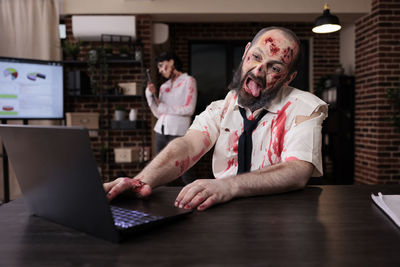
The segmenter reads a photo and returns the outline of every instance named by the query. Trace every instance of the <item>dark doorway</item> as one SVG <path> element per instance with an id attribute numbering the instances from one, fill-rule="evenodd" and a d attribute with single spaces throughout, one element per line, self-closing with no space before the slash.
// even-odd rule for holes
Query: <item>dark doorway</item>
<path id="1" fill-rule="evenodd" d="M 211 102 L 224 98 L 228 91 L 228 86 L 232 79 L 234 72 L 241 62 L 245 47 L 249 40 L 238 41 L 194 41 L 190 43 L 190 74 L 196 78 L 198 91 L 198 100 L 195 114 L 202 112 Z M 301 56 L 298 75 L 291 85 L 302 90 L 309 90 L 309 40 L 301 40 L 302 58 Z"/>
<path id="2" fill-rule="evenodd" d="M 228 86 L 232 79 L 233 73 L 240 63 L 247 41 L 223 41 L 219 42 L 211 41 L 206 41 L 204 42 L 192 42 L 190 45 L 190 73 L 196 78 L 198 91 L 198 98 L 196 110 L 196 114 L 198 114 L 204 110 L 209 103 L 224 98 L 228 91 Z"/>

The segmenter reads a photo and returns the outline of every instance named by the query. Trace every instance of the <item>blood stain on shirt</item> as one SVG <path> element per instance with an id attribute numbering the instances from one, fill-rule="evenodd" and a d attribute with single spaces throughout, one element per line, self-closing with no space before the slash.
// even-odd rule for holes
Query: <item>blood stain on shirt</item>
<path id="1" fill-rule="evenodd" d="M 209 138 L 210 136 L 210 132 L 209 134 L 208 128 L 209 127 L 205 126 L 204 127 L 205 130 L 201 132 L 207 135 Z"/>
<path id="2" fill-rule="evenodd" d="M 236 100 L 238 96 L 236 92 L 234 95 L 233 93 L 233 101 L 237 101 Z"/>
<path id="3" fill-rule="evenodd" d="M 262 169 L 264 166 L 265 161 L 266 157 L 264 154 L 263 160 L 260 166 L 259 165 L 259 169 Z"/>
<path id="4" fill-rule="evenodd" d="M 228 151 L 233 151 L 235 153 L 239 152 L 238 151 L 238 142 L 239 138 L 238 131 L 237 129 L 229 138 L 228 147 Z"/>
<path id="5" fill-rule="evenodd" d="M 235 162 L 235 158 L 231 158 L 233 159 L 227 161 L 227 168 L 223 171 L 225 172 L 231 168 L 232 166 L 236 165 Z"/>
<path id="6" fill-rule="evenodd" d="M 271 133 L 270 142 L 267 154 L 271 165 L 275 164 L 274 163 L 272 157 L 274 154 L 276 158 L 276 160 L 275 161 L 280 158 L 281 154 L 283 150 L 284 138 L 287 131 L 286 129 L 285 131 L 285 123 L 287 118 L 286 109 L 290 106 L 291 102 L 289 101 L 284 105 L 280 111 L 278 111 L 277 117 L 272 119 L 271 126 Z"/>
<path id="7" fill-rule="evenodd" d="M 185 106 L 189 106 L 189 105 L 191 102 L 193 97 L 194 89 L 195 88 L 191 87 L 189 89 L 189 94 L 186 101 Z"/>

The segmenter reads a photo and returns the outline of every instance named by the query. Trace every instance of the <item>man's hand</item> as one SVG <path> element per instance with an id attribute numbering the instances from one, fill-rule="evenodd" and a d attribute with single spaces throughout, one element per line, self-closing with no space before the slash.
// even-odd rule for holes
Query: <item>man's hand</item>
<path id="1" fill-rule="evenodd" d="M 223 179 L 219 180 L 215 179 L 199 179 L 190 184 L 185 186 L 181 191 L 175 201 L 175 206 L 186 209 L 193 209 L 197 207 L 198 211 L 204 210 L 218 203 L 226 202 L 232 199 L 234 195 L 230 183 Z"/>
<path id="2" fill-rule="evenodd" d="M 147 87 L 148 87 L 151 93 L 155 95 L 156 93 L 156 89 L 153 83 L 147 83 Z"/>
<path id="3" fill-rule="evenodd" d="M 156 95 L 156 89 L 154 85 L 154 84 L 148 82 L 147 85 L 147 87 L 152 94 L 152 96 L 158 106 L 160 103 L 160 101 Z"/>
<path id="4" fill-rule="evenodd" d="M 104 189 L 107 194 L 107 199 L 110 200 L 114 199 L 116 196 L 126 191 L 131 191 L 136 193 L 138 197 L 145 197 L 151 194 L 152 190 L 150 186 L 139 179 L 133 179 L 125 177 L 121 177 L 111 182 L 103 184 Z"/>

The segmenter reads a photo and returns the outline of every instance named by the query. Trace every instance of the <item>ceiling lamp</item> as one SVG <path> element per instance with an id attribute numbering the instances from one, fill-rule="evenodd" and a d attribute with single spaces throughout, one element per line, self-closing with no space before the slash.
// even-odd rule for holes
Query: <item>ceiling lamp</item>
<path id="1" fill-rule="evenodd" d="M 329 4 L 325 4 L 324 7 L 323 15 L 319 17 L 315 20 L 314 26 L 312 30 L 315 33 L 330 33 L 335 32 L 341 29 L 341 25 L 339 24 L 339 20 L 337 16 L 330 14 Z"/>

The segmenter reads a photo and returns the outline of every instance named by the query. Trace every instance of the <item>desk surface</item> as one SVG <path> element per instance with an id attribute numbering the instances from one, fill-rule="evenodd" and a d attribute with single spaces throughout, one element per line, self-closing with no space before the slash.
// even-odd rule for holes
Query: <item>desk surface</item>
<path id="1" fill-rule="evenodd" d="M 370 193 L 400 194 L 400 186 L 392 186 L 311 186 L 303 190 L 277 195 L 237 199 L 225 204 L 214 207 L 204 212 L 195 212 L 179 220 L 133 236 L 121 244 L 110 243 L 28 214 L 21 199 L 0 206 L 0 266 L 148 266 L 158 265 L 179 266 L 400 266 L 400 229 L 371 201 Z M 170 187 L 158 188 L 156 193 L 172 203 L 180 188 Z"/>

